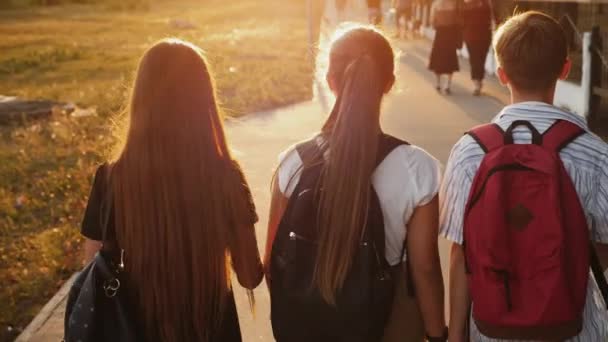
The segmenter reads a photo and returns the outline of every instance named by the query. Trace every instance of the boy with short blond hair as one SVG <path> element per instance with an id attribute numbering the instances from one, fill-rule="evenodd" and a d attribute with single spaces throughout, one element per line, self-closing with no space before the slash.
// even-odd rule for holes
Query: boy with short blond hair
<path id="1" fill-rule="evenodd" d="M 562 27 L 552 18 L 539 12 L 526 12 L 510 19 L 501 26 L 496 33 L 494 40 L 496 55 L 500 68 L 501 80 L 506 81 L 506 75 L 511 90 L 528 93 L 537 93 L 542 92 L 551 93 L 558 79 L 565 78 L 570 66 L 568 59 L 568 43 Z"/>
<path id="2" fill-rule="evenodd" d="M 552 106 L 557 80 L 566 78 L 570 69 L 566 36 L 559 23 L 547 15 L 537 12 L 528 12 L 514 16 L 502 25 L 495 35 L 494 46 L 499 66 L 497 73 L 500 80 L 511 91 L 511 104 L 505 107 L 493 120 L 493 127 L 505 137 L 495 144 L 535 144 L 543 146 L 543 139 L 557 124 L 579 134 L 559 145 L 558 156 L 580 202 L 577 206 L 562 208 L 561 213 L 580 210 L 582 219 L 588 224 L 589 236 L 601 256 L 608 243 L 608 145 L 590 132 L 584 118 Z M 481 279 L 470 275 L 478 271 L 480 260 L 470 260 L 470 248 L 480 248 L 479 244 L 468 243 L 471 236 L 494 229 L 492 222 L 482 227 L 467 219 L 472 210 L 470 194 L 478 182 L 476 178 L 487 154 L 493 152 L 474 133 L 465 136 L 454 146 L 446 168 L 444 182 L 440 191 L 442 235 L 453 242 L 451 257 L 450 282 L 450 342 L 468 341 L 467 332 L 471 341 L 508 341 L 522 339 L 498 336 L 503 333 L 507 336 L 511 331 L 498 332 L 481 325 L 475 314 L 481 311 L 490 312 L 496 308 L 483 308 L 483 301 L 472 301 L 473 294 L 479 289 L 480 283 L 471 283 L 472 279 Z M 580 342 L 608 341 L 608 312 L 594 276 L 589 275 L 586 293 L 581 294 L 582 322 L 566 340 Z M 504 217 L 497 219 L 496 224 L 514 228 L 504 236 L 521 236 L 527 227 L 536 225 L 547 229 L 548 222 L 535 222 L 535 217 L 554 214 L 558 221 L 561 214 L 538 212 L 519 204 L 504 209 Z M 516 305 L 526 305 L 511 297 L 519 294 L 509 292 L 522 283 L 521 279 L 509 277 L 509 269 L 492 269 L 486 277 L 495 279 L 499 292 L 505 294 L 504 312 L 511 314 L 520 309 Z M 547 268 L 536 271 L 529 277 L 544 277 Z M 544 239 L 534 246 L 539 248 L 555 242 Z M 522 163 L 534 164 L 534 160 L 525 160 L 525 153 L 521 153 Z M 492 331 L 494 338 L 487 337 L 479 330 Z M 557 325 L 554 332 L 571 328 Z M 507 244 L 513 241 L 490 241 L 495 244 Z M 565 251 L 574 257 L 578 251 Z M 542 188 L 521 190 L 542 191 Z M 547 194 L 547 198 L 562 195 Z M 530 267 L 521 263 L 515 267 Z M 480 234 L 473 239 L 479 243 Z M 525 260 L 528 255 L 516 257 Z M 506 188 L 510 184 L 497 184 Z M 515 177 L 524 177 L 522 172 Z M 500 174 L 499 169 L 492 177 Z M 519 322 L 522 326 L 528 322 Z"/>

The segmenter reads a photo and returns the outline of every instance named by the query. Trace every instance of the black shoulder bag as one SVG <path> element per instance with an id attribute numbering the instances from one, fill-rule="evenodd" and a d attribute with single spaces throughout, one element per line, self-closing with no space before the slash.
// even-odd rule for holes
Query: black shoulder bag
<path id="1" fill-rule="evenodd" d="M 69 342 L 103 342 L 107 341 L 118 342 L 137 341 L 135 326 L 130 318 L 128 307 L 125 300 L 125 294 L 122 288 L 124 284 L 122 274 L 124 267 L 124 250 L 119 248 L 115 238 L 114 225 L 109 225 L 112 211 L 112 195 L 110 179 L 111 169 L 108 168 L 106 180 L 106 196 L 100 209 L 102 213 L 101 222 L 103 241 L 102 249 L 97 253 L 92 261 L 80 272 L 71 288 L 68 296 L 64 324 L 64 341 Z"/>

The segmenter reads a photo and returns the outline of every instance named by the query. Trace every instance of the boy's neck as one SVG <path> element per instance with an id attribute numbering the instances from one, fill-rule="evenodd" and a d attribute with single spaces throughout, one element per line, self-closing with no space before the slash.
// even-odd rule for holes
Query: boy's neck
<path id="1" fill-rule="evenodd" d="M 546 91 L 540 92 L 531 92 L 519 91 L 510 86 L 511 98 L 511 104 L 515 104 L 525 102 L 539 102 L 546 103 L 552 106 L 554 101 L 555 88 Z"/>

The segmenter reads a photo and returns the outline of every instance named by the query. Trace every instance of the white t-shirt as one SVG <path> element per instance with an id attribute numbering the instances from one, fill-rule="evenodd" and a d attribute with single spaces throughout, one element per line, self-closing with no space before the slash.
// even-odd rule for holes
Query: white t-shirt
<path id="1" fill-rule="evenodd" d="M 413 145 L 401 145 L 393 150 L 380 164 L 372 175 L 372 184 L 379 198 L 384 220 L 386 245 L 385 256 L 390 265 L 395 265 L 400 262 L 399 258 L 406 235 L 406 228 L 415 208 L 428 204 L 438 193 L 441 175 L 439 162 L 432 156 L 422 149 Z M 289 198 L 293 192 L 299 180 L 301 169 L 302 161 L 294 145 L 279 155 L 278 185 L 281 193 Z M 320 143 L 321 139 L 318 135 L 315 139 Z"/>

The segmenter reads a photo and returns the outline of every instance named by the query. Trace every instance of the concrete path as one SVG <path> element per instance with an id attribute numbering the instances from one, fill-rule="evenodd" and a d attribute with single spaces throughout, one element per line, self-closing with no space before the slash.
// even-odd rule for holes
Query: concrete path
<path id="1" fill-rule="evenodd" d="M 443 163 L 447 161 L 451 147 L 462 135 L 470 127 L 490 120 L 501 108 L 507 99 L 505 91 L 492 80 L 488 81 L 487 89 L 490 96 L 474 97 L 470 95 L 472 90 L 468 75 L 466 63 L 460 63 L 464 71 L 454 76 L 453 96 L 439 95 L 434 88 L 432 74 L 426 70 L 429 42 L 422 40 L 395 44 L 401 50 L 396 88 L 386 99 L 382 116 L 382 126 L 385 131 L 426 149 Z M 252 188 L 260 219 L 257 229 L 260 251 L 264 251 L 270 194 L 269 190 L 273 169 L 277 163 L 277 155 L 288 146 L 313 134 L 319 129 L 330 108 L 332 99 L 323 86 L 318 85 L 315 100 L 268 112 L 251 115 L 239 120 L 229 120 L 226 126 L 229 140 L 234 148 L 236 158 L 241 162 Z M 273 341 L 269 319 L 269 297 L 265 283 L 255 291 L 257 304 L 254 316 L 249 310 L 245 293 L 234 279 L 234 284 L 244 341 Z M 22 336 L 18 341 L 58 341 L 62 339 L 63 327 L 64 298 L 60 295 L 55 298 Z M 447 269 L 448 243 L 440 241 L 444 273 Z"/>

